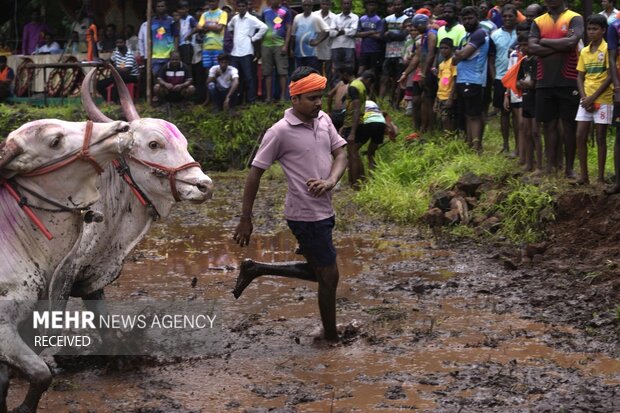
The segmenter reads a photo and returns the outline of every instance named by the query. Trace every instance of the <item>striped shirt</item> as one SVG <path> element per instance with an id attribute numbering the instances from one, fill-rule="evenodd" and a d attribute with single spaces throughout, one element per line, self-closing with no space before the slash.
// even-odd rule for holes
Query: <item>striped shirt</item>
<path id="1" fill-rule="evenodd" d="M 112 62 L 114 63 L 115 67 L 122 69 L 127 68 L 131 68 L 130 73 L 131 76 L 138 76 L 139 74 L 138 66 L 133 52 L 127 49 L 124 55 L 119 52 L 118 48 L 114 50 L 114 51 L 111 57 Z"/>

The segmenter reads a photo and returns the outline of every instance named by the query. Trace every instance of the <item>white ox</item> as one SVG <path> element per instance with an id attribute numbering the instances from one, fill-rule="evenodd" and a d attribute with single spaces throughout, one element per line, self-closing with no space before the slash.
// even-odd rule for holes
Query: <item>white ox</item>
<path id="1" fill-rule="evenodd" d="M 108 163 L 129 149 L 133 140 L 127 122 L 102 123 L 61 121 L 52 119 L 27 123 L 9 135 L 6 141 L 0 144 L 0 168 L 3 176 L 0 189 L 0 248 L 2 255 L 0 262 L 0 412 L 7 412 L 6 399 L 9 385 L 8 370 L 12 367 L 24 374 L 31 384 L 23 402 L 15 411 L 20 413 L 35 412 L 40 398 L 51 382 L 51 373 L 44 361 L 27 346 L 17 330 L 19 324 L 30 316 L 37 300 L 48 299 L 52 284 L 57 282 L 54 271 L 71 251 L 81 233 L 85 214 L 98 197 L 98 175 Z"/>
<path id="2" fill-rule="evenodd" d="M 106 217 L 105 225 L 85 226 L 83 236 L 78 247 L 59 270 L 62 279 L 68 282 L 55 296 L 67 299 L 70 294 L 90 301 L 85 301 L 86 306 L 97 312 L 105 312 L 103 288 L 120 276 L 124 259 L 148 231 L 154 219 L 168 215 L 174 203 L 180 201 L 203 202 L 212 196 L 213 185 L 211 180 L 189 154 L 187 140 L 176 126 L 164 120 L 139 117 L 125 85 L 116 71 L 112 68 L 124 113 L 134 137 L 134 144 L 130 152 L 120 160 L 133 180 L 134 190 L 111 164 L 102 176 L 101 189 L 102 196 L 95 205 Z M 82 102 L 91 120 L 112 122 L 94 104 L 91 94 L 91 77 L 95 71 L 91 71 L 83 81 Z M 136 190 L 146 202 L 145 206 L 136 195 Z"/>

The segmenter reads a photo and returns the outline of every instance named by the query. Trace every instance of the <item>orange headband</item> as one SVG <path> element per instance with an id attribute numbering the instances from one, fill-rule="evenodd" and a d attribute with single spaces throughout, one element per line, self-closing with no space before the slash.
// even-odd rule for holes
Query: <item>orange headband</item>
<path id="1" fill-rule="evenodd" d="M 319 90 L 324 90 L 326 86 L 327 80 L 326 78 L 316 73 L 313 73 L 301 79 L 296 81 L 292 81 L 289 86 L 289 92 L 290 96 L 294 96 Z"/>

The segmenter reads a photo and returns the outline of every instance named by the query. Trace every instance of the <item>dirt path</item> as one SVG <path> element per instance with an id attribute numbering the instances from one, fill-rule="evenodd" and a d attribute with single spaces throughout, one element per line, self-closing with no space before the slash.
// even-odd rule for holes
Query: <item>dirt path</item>
<path id="1" fill-rule="evenodd" d="M 241 249 L 230 241 L 243 185 L 240 175 L 216 175 L 217 198 L 204 206 L 185 206 L 176 210 L 168 220 L 157 225 L 127 263 L 122 278 L 106 290 L 110 300 L 127 300 L 133 297 L 185 300 L 205 300 L 214 305 L 219 322 L 213 346 L 198 356 L 163 359 L 129 359 L 70 371 L 63 365 L 41 404 L 42 412 L 393 412 L 408 411 L 451 412 L 609 412 L 620 411 L 620 356 L 618 346 L 618 316 L 612 310 L 619 302 L 616 289 L 583 274 L 587 264 L 580 260 L 579 272 L 569 271 L 579 259 L 570 260 L 552 243 L 546 256 L 536 257 L 532 263 L 510 266 L 517 251 L 499 246 L 481 246 L 471 243 L 440 241 L 418 234 L 414 228 L 388 225 L 366 219 L 355 206 L 346 201 L 347 191 L 337 193 L 340 219 L 335 234 L 342 274 L 338 303 L 339 320 L 346 326 L 343 344 L 329 348 L 315 343 L 311 334 L 319 324 L 314 285 L 270 276 L 256 281 L 237 302 L 231 295 L 239 260 L 246 256 L 265 261 L 295 260 L 295 243 L 281 217 L 283 195 L 281 179 L 268 173 L 263 181 L 255 211 L 255 236 L 249 249 Z M 25 394 L 23 381 L 11 387 L 11 406 Z"/>

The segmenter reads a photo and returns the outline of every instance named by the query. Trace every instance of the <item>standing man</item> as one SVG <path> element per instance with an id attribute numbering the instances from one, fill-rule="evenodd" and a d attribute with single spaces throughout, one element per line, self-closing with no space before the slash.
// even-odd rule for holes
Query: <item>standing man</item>
<path id="1" fill-rule="evenodd" d="M 459 23 L 456 13 L 456 7 L 454 3 L 448 2 L 443 5 L 443 15 L 440 17 L 447 23 L 438 29 L 437 34 L 437 44 L 439 45 L 444 38 L 450 38 L 452 41 L 455 48 L 460 47 L 463 39 L 466 35 L 466 31 L 463 25 Z M 442 55 L 438 53 L 437 56 L 437 64 L 442 63 Z"/>
<path id="2" fill-rule="evenodd" d="M 561 147 L 565 147 L 565 173 L 567 177 L 574 178 L 573 166 L 576 152 L 576 116 L 580 98 L 577 85 L 578 44 L 584 33 L 584 23 L 581 15 L 568 9 L 564 0 L 546 0 L 548 12 L 534 20 L 530 31 L 529 46 L 530 53 L 538 57 L 538 66 L 536 84 L 536 122 L 543 122 L 545 149 L 547 160 L 547 173 L 561 165 Z M 562 122 L 562 136 L 559 136 L 559 118 Z"/>
<path id="3" fill-rule="evenodd" d="M 614 164 L 615 180 L 613 186 L 605 190 L 608 195 L 620 193 L 620 76 L 618 72 L 618 56 L 620 56 L 620 19 L 616 19 L 608 28 L 607 36 L 610 71 L 614 93 L 613 102 L 613 118 L 612 123 L 616 128 L 615 134 L 614 155 Z"/>
<path id="4" fill-rule="evenodd" d="M 457 66 L 457 78 L 456 82 L 458 97 L 458 110 L 465 116 L 466 142 L 478 152 L 482 153 L 482 139 L 484 127 L 484 119 L 483 115 L 484 107 L 483 89 L 486 85 L 487 75 L 487 58 L 489 46 L 489 38 L 485 30 L 480 26 L 477 7 L 467 6 L 461 12 L 462 21 L 467 33 L 463 41 L 463 46 L 453 55 L 452 64 Z"/>
<path id="5" fill-rule="evenodd" d="M 329 36 L 316 47 L 317 56 L 321 68 L 320 73 L 328 79 L 328 86 L 332 87 L 331 49 L 332 41 Z M 336 14 L 330 11 L 331 7 L 331 0 L 321 0 L 320 6 L 320 10 L 314 12 L 314 14 L 322 18 L 328 27 L 331 27 L 331 23 L 336 19 Z"/>
<path id="6" fill-rule="evenodd" d="M 355 38 L 357 31 L 359 22 L 359 18 L 356 14 L 352 13 L 352 0 L 342 0 L 342 13 L 338 14 L 335 20 L 331 22 L 330 31 L 330 36 L 332 39 L 332 72 L 337 73 L 340 68 L 346 65 L 351 65 L 355 67 Z"/>
<path id="7" fill-rule="evenodd" d="M 502 27 L 493 32 L 490 37 L 490 44 L 488 64 L 489 66 L 490 78 L 494 80 L 493 87 L 493 105 L 501 115 L 500 120 L 500 125 L 503 142 L 502 152 L 509 153 L 510 115 L 510 111 L 504 108 L 504 97 L 506 90 L 502 83 L 502 79 L 508 70 L 510 49 L 514 46 L 517 41 L 516 20 L 517 15 L 515 7 L 509 4 L 502 8 L 502 19 L 503 23 Z M 515 127 L 515 153 L 518 153 L 518 126 Z M 518 125 L 518 120 L 513 117 L 513 124 Z"/>
<path id="8" fill-rule="evenodd" d="M 329 28 L 322 18 L 312 13 L 313 4 L 312 0 L 302 0 L 303 13 L 295 16 L 293 23 L 292 33 L 294 37 L 294 45 L 295 63 L 296 67 L 307 66 L 314 68 L 319 72 L 320 66 L 316 53 L 316 47 L 328 37 L 329 33 Z"/>
<path id="9" fill-rule="evenodd" d="M 31 21 L 24 26 L 22 40 L 22 54 L 27 55 L 33 54 L 37 48 L 43 44 L 44 38 L 44 33 L 53 31 L 48 25 L 40 21 L 40 13 L 36 10 L 31 13 Z"/>
<path id="10" fill-rule="evenodd" d="M 178 48 L 179 37 L 178 28 L 175 24 L 173 18 L 167 14 L 167 8 L 166 1 L 161 0 L 156 2 L 155 9 L 155 15 L 151 21 L 152 69 L 153 74 L 157 75 L 163 66 L 168 63 L 171 53 Z"/>
<path id="11" fill-rule="evenodd" d="M 293 107 L 286 110 L 283 118 L 268 130 L 254 159 L 245 184 L 241 217 L 234 234 L 235 241 L 241 246 L 248 245 L 253 228 L 252 221 L 252 211 L 262 174 L 277 160 L 280 164 L 288 181 L 288 190 L 284 214 L 291 230 L 297 239 L 306 262 L 267 264 L 246 260 L 242 262 L 233 295 L 237 298 L 254 279 L 263 275 L 273 275 L 318 282 L 318 301 L 324 333 L 324 340 L 337 342 L 336 319 L 336 293 L 339 277 L 335 248 L 332 239 L 332 232 L 335 222 L 334 212 L 331 201 L 333 189 L 343 174 L 347 164 L 346 153 L 343 147 L 346 143 L 337 133 L 328 115 L 320 109 L 327 80 L 309 67 L 299 67 L 292 73 L 289 90 Z"/>
<path id="12" fill-rule="evenodd" d="M 248 12 L 248 0 L 237 0 L 237 8 L 238 14 L 233 17 L 229 23 L 227 29 L 233 33 L 233 48 L 231 54 L 231 65 L 237 68 L 246 91 L 245 97 L 247 104 L 253 104 L 256 99 L 256 73 L 253 69 L 254 51 L 254 44 L 262 39 L 267 31 L 267 25 Z"/>
<path id="13" fill-rule="evenodd" d="M 261 48 L 262 66 L 262 73 L 265 80 L 266 97 L 265 102 L 268 103 L 272 102 L 272 94 L 273 90 L 272 79 L 274 68 L 276 69 L 280 84 L 280 98 L 283 102 L 285 96 L 286 78 L 288 74 L 288 50 L 291 36 L 292 18 L 289 10 L 280 6 L 280 0 L 271 0 L 271 6 L 263 10 L 262 15 L 262 19 L 268 27 L 267 33 L 264 37 Z"/>
<path id="14" fill-rule="evenodd" d="M 400 94 L 397 83 L 399 77 L 404 70 L 403 53 L 404 46 L 408 33 L 403 27 L 404 21 L 408 18 L 403 12 L 403 5 L 402 0 L 395 0 L 391 3 L 394 13 L 385 18 L 382 37 L 385 42 L 385 58 L 383 62 L 381 83 L 380 88 L 380 98 L 385 97 L 386 93 L 390 91 L 391 97 L 391 103 L 393 107 L 397 106 Z"/>
<path id="15" fill-rule="evenodd" d="M 609 25 L 613 23 L 617 19 L 616 15 L 618 14 L 619 10 L 615 8 L 615 0 L 601 0 L 601 6 L 603 9 L 599 14 L 604 15 Z"/>
<path id="16" fill-rule="evenodd" d="M 361 38 L 360 65 L 358 73 L 360 74 L 366 70 L 373 70 L 378 78 L 381 73 L 381 68 L 384 57 L 384 45 L 382 37 L 383 31 L 383 19 L 376 14 L 377 4 L 377 0 L 370 0 L 366 2 L 366 14 L 360 17 L 357 37 Z"/>
<path id="17" fill-rule="evenodd" d="M 217 0 L 207 0 L 206 4 L 208 8 L 201 16 L 197 26 L 191 33 L 192 34 L 197 31 L 204 33 L 203 42 L 203 56 L 202 61 L 204 70 L 208 72 L 211 67 L 217 64 L 217 56 L 223 52 L 224 46 L 224 31 L 228 21 L 228 17 L 227 13 L 219 8 Z"/>
<path id="18" fill-rule="evenodd" d="M 193 58 L 194 50 L 193 39 L 191 34 L 196 26 L 198 21 L 189 12 L 189 4 L 187 0 L 181 0 L 178 7 L 179 17 L 179 35 L 180 39 L 179 52 L 181 56 L 181 61 L 189 67 L 191 67 Z"/>

